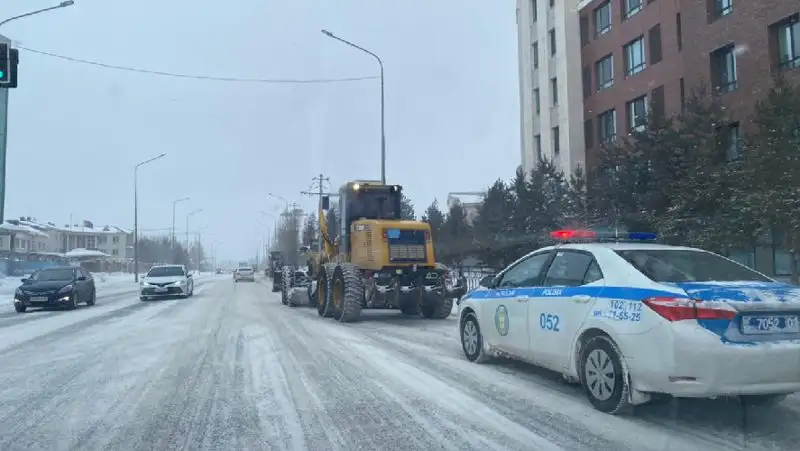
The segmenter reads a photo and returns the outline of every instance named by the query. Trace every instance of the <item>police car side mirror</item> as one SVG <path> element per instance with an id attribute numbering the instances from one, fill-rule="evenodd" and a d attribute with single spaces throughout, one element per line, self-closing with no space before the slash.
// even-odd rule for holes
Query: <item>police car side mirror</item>
<path id="1" fill-rule="evenodd" d="M 493 285 L 493 281 L 494 283 L 495 276 L 485 276 L 480 280 L 479 285 L 482 287 L 487 288 L 491 288 Z"/>

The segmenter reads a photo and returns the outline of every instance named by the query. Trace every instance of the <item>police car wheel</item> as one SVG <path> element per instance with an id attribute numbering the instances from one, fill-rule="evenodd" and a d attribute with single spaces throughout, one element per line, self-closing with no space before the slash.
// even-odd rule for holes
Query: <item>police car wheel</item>
<path id="1" fill-rule="evenodd" d="M 461 334 L 462 347 L 466 357 L 471 362 L 482 363 L 489 359 L 483 347 L 483 339 L 477 319 L 473 313 L 468 313 L 461 324 Z"/>
<path id="2" fill-rule="evenodd" d="M 596 409 L 605 413 L 613 414 L 620 413 L 630 407 L 629 400 L 629 383 L 625 376 L 620 353 L 614 343 L 607 336 L 596 336 L 586 342 L 581 353 L 580 368 L 579 374 L 583 388 L 590 402 Z"/>

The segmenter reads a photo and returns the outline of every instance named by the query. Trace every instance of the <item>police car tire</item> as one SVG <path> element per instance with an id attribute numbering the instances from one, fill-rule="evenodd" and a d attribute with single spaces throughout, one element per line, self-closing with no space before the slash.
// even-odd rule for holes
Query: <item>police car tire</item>
<path id="1" fill-rule="evenodd" d="M 630 387 L 621 355 L 617 347 L 609 337 L 603 335 L 599 335 L 589 339 L 584 345 L 581 352 L 579 370 L 579 375 L 582 386 L 591 404 L 598 410 L 605 413 L 612 414 L 625 413 L 631 406 L 629 401 L 630 395 Z M 612 394 L 608 399 L 602 400 L 594 396 L 588 386 L 585 374 L 585 368 L 588 357 L 594 350 L 601 350 L 607 354 L 611 360 L 613 366 L 615 382 Z"/>
<path id="2" fill-rule="evenodd" d="M 459 330 L 460 334 L 460 338 L 462 345 L 462 349 L 468 361 L 479 364 L 487 362 L 492 357 L 487 354 L 484 348 L 482 333 L 477 318 L 474 313 L 467 313 L 461 322 Z M 473 353 L 469 353 L 464 342 L 464 330 L 468 322 L 473 324 L 477 331 L 477 350 Z"/>

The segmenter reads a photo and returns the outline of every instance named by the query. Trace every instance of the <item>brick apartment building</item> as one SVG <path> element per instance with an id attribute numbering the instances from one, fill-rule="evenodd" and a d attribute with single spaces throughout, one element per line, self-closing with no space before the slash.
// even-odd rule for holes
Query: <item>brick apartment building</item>
<path id="1" fill-rule="evenodd" d="M 764 97 L 775 73 L 782 71 L 789 80 L 800 80 L 800 3 L 796 0 L 592 0 L 579 3 L 584 111 L 584 134 L 587 164 L 591 164 L 598 148 L 604 143 L 628 134 L 633 128 L 642 127 L 650 115 L 671 115 L 679 112 L 694 90 L 703 86 L 715 93 L 727 108 L 733 122 L 726 126 L 732 138 L 738 138 L 747 128 L 747 118 L 752 112 L 756 101 Z"/>

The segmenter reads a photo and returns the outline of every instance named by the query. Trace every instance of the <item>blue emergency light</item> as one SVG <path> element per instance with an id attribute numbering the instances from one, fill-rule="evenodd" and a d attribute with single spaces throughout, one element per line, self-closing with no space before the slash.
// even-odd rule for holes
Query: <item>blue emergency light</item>
<path id="1" fill-rule="evenodd" d="M 564 230 L 558 230 L 550 232 L 550 236 L 554 239 L 566 241 L 571 240 L 621 240 L 644 241 L 651 241 L 657 239 L 657 234 L 653 232 L 629 232 L 621 231 L 599 232 L 582 229 L 566 229 Z"/>

